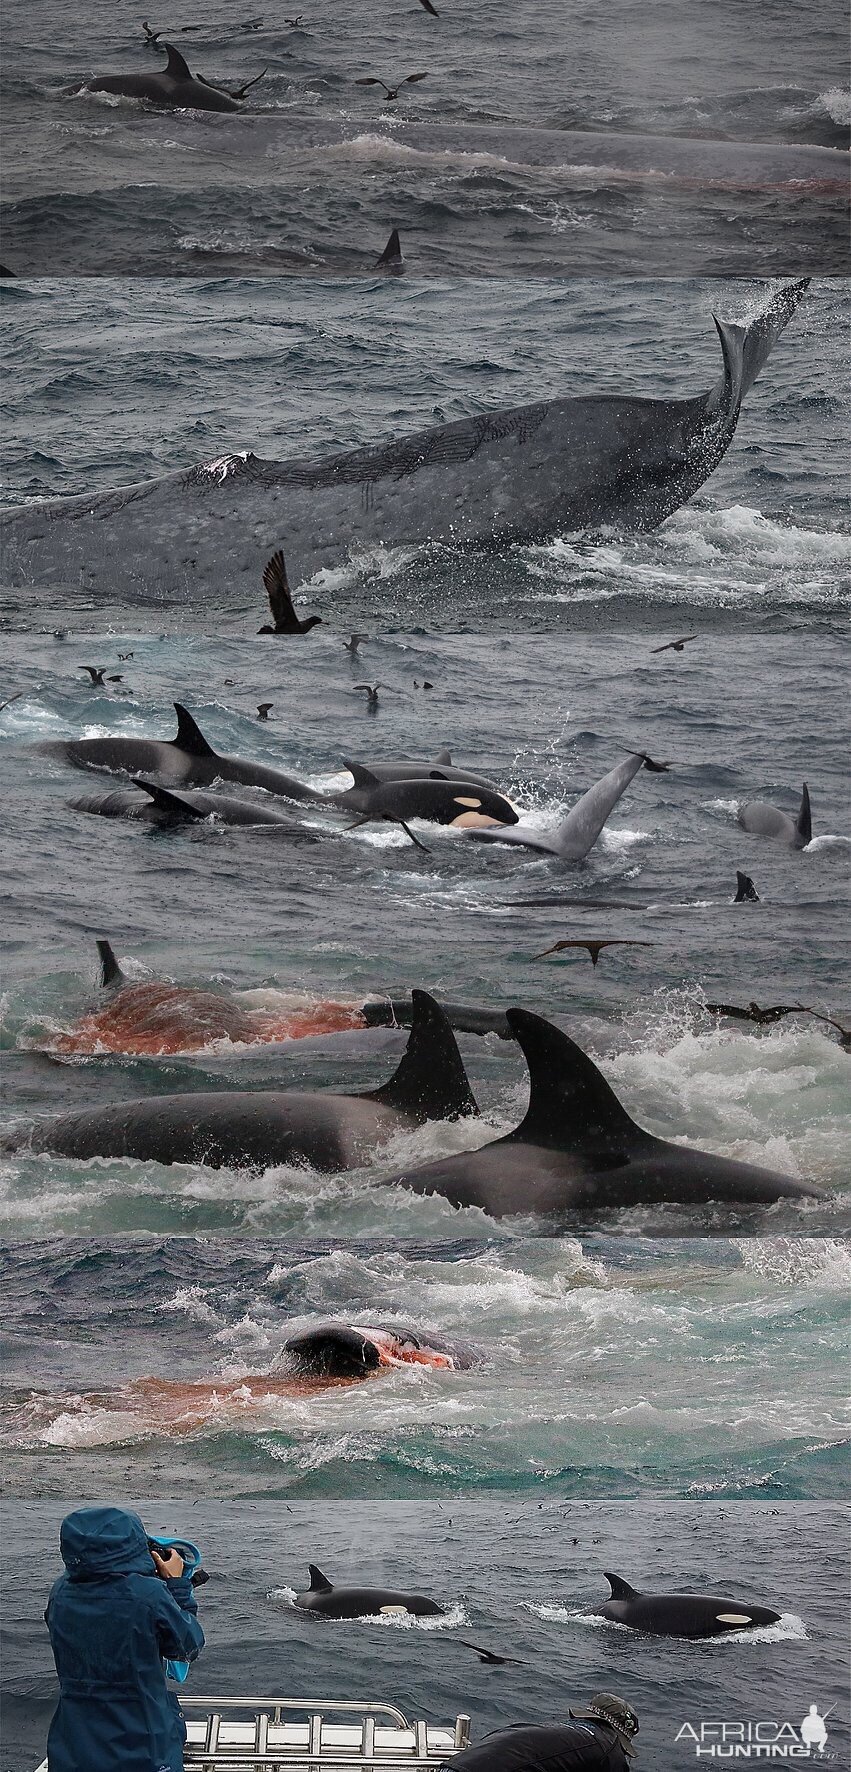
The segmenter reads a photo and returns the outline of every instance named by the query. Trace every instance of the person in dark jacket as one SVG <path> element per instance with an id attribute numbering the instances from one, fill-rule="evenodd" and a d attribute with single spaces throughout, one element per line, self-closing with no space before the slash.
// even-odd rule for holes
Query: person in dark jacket
<path id="1" fill-rule="evenodd" d="M 67 1573 L 53 1584 L 45 1613 L 60 1686 L 60 1699 L 48 1735 L 48 1772 L 183 1772 L 184 1723 L 176 1697 L 167 1687 L 163 1659 L 193 1661 L 204 1645 L 194 1591 L 178 1551 L 161 1557 L 152 1555 L 143 1523 L 135 1514 L 113 1507 L 93 1507 L 72 1512 L 61 1523 L 60 1546 Z"/>
<path id="2" fill-rule="evenodd" d="M 480 1743 L 459 1753 L 441 1772 L 627 1772 L 633 1751 L 632 1740 L 638 1731 L 638 1721 L 630 1706 L 612 1694 L 598 1692 L 584 1709 L 569 1712 L 570 1722 L 562 1725 L 517 1725 L 488 1736 Z"/>

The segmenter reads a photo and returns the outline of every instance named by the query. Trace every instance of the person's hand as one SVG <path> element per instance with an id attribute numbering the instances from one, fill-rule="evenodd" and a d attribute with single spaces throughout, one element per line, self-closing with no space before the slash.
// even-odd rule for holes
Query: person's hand
<path id="1" fill-rule="evenodd" d="M 175 1579 L 181 1576 L 184 1570 L 184 1562 L 178 1551 L 173 1547 L 165 1556 L 152 1549 L 150 1553 L 156 1566 L 158 1575 L 167 1579 Z"/>

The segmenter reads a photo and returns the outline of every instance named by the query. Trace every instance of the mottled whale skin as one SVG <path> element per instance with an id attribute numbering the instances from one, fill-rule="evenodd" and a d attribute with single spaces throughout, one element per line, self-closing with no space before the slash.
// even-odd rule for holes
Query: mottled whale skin
<path id="1" fill-rule="evenodd" d="M 361 1617 L 378 1616 L 385 1612 L 403 1612 L 415 1616 L 441 1616 L 444 1610 L 437 1603 L 422 1595 L 386 1589 L 345 1587 L 335 1588 L 315 1565 L 309 1565 L 311 1584 L 309 1589 L 297 1595 L 293 1603 L 296 1607 L 328 1617 L 352 1619 Z"/>
<path id="2" fill-rule="evenodd" d="M 812 839 L 811 807 L 808 786 L 804 783 L 799 811 L 796 818 L 766 802 L 758 801 L 748 802 L 739 808 L 737 817 L 739 825 L 750 833 L 778 840 L 795 849 L 803 849 Z"/>
<path id="3" fill-rule="evenodd" d="M 433 1119 L 455 1119 L 477 1111 L 452 1030 L 435 1000 L 416 990 L 414 1018 L 406 1051 L 393 1077 L 379 1089 L 359 1095 L 286 1091 L 218 1091 L 214 1093 L 179 1094 L 113 1103 L 105 1107 L 63 1116 L 34 1130 L 32 1149 L 79 1159 L 129 1157 L 163 1163 L 201 1163 L 209 1167 L 257 1167 L 304 1162 L 323 1172 L 335 1172 L 363 1165 L 394 1132 Z"/>
<path id="4" fill-rule="evenodd" d="M 564 862 L 576 862 L 585 858 L 598 839 L 609 816 L 638 772 L 648 761 L 644 753 L 633 753 L 610 771 L 585 793 L 556 828 L 550 834 L 518 821 L 511 829 L 496 831 L 470 831 L 469 836 L 474 840 L 488 842 L 508 842 L 535 852 L 553 856 Z"/>
<path id="5" fill-rule="evenodd" d="M 777 1623 L 781 1615 L 769 1608 L 747 1604 L 719 1596 L 692 1594 L 650 1594 L 634 1589 L 619 1576 L 605 1571 L 612 1597 L 598 1609 L 596 1615 L 649 1634 L 690 1638 L 704 1638 Z"/>
<path id="6" fill-rule="evenodd" d="M 166 69 L 159 73 L 149 72 L 138 74 L 100 76 L 86 83 L 81 90 L 94 93 L 105 93 L 145 100 L 154 104 L 171 108 L 192 109 L 220 112 L 239 112 L 242 108 L 228 93 L 193 76 L 184 59 L 173 46 L 163 43 L 168 59 Z"/>
<path id="7" fill-rule="evenodd" d="M 505 1016 L 526 1057 L 530 1075 L 530 1103 L 523 1123 L 510 1134 L 485 1146 L 382 1178 L 385 1185 L 400 1185 L 420 1193 L 441 1194 L 456 1206 L 477 1206 L 493 1218 L 521 1214 L 550 1215 L 573 1209 L 593 1210 L 667 1203 L 717 1202 L 768 1205 L 788 1195 L 795 1198 L 822 1197 L 817 1186 L 755 1166 L 671 1143 L 645 1132 L 633 1121 L 593 1062 L 570 1038 L 544 1019 L 525 1010 L 509 1009 Z"/>
<path id="8" fill-rule="evenodd" d="M 454 547 L 494 548 L 547 541 L 555 536 L 608 524 L 629 530 L 652 530 L 696 492 L 723 459 L 735 432 L 743 398 L 808 287 L 804 280 L 775 292 L 762 313 L 747 327 L 715 319 L 722 350 L 722 373 L 711 391 L 687 399 L 653 399 L 605 394 L 553 399 L 471 417 L 389 442 L 315 460 L 264 461 L 251 454 L 235 455 L 111 492 L 38 502 L 6 514 L 2 529 L 6 577 L 13 583 L 72 583 L 113 597 L 125 581 L 166 599 L 197 598 L 200 586 L 245 603 L 277 537 L 285 537 L 290 576 L 295 584 L 377 546 L 442 541 Z"/>

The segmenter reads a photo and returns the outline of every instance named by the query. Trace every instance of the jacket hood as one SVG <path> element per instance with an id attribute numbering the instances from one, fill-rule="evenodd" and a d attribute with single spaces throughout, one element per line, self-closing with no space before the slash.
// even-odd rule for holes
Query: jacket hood
<path id="1" fill-rule="evenodd" d="M 64 1518 L 60 1530 L 60 1550 L 70 1579 L 76 1581 L 94 1580 L 117 1575 L 156 1575 L 156 1569 L 148 1547 L 146 1531 L 141 1520 L 137 1515 L 115 1507 L 94 1507 L 77 1510 Z"/>

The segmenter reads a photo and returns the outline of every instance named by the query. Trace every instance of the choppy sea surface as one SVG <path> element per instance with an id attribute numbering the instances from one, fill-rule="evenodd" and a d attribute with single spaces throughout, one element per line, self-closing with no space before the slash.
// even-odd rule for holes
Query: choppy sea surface
<path id="1" fill-rule="evenodd" d="M 72 1105 L 204 1085 L 374 1087 L 401 1050 L 402 1036 L 359 1032 L 263 1049 L 230 1045 L 160 1061 L 99 1056 L 69 1066 L 43 1055 L 95 1002 L 93 936 L 109 935 L 134 974 L 262 993 L 249 1001 L 273 1009 L 423 986 L 457 1002 L 523 1005 L 554 1016 L 594 1053 L 635 1119 L 652 1129 L 821 1183 L 827 1200 L 770 1209 L 761 1229 L 838 1231 L 849 1184 L 848 1060 L 831 1025 L 796 1015 L 765 1028 L 710 1017 L 706 1003 L 803 1005 L 848 1026 L 847 612 L 851 547 L 845 491 L 841 286 L 817 283 L 752 389 L 726 461 L 694 500 L 650 536 L 572 536 L 475 560 L 444 549 L 386 549 L 300 587 L 297 599 L 326 618 L 305 642 L 268 643 L 254 634 L 263 611 L 228 584 L 176 609 L 117 582 L 108 604 L 84 586 L 16 590 L 7 598 L 4 739 L 8 836 L 2 879 L 7 935 L 5 1018 L 6 1116 L 19 1122 Z M 382 289 L 222 286 L 69 285 L 13 289 L 6 304 L 15 381 L 4 450 L 12 498 L 103 488 L 232 448 L 321 450 L 541 394 L 563 377 L 569 387 L 686 393 L 710 385 L 717 371 L 709 312 L 764 303 L 765 289 L 700 285 L 534 285 L 480 285 Z M 542 827 L 634 747 L 673 764 L 666 775 L 639 775 L 585 863 L 573 867 L 422 825 L 425 854 L 392 828 L 344 829 L 340 815 L 310 815 L 321 844 L 298 851 L 263 833 L 215 827 L 160 833 L 71 811 L 68 802 L 98 783 L 31 748 L 40 739 L 110 732 L 170 736 L 175 699 L 187 702 L 217 749 L 271 763 L 320 785 L 345 784 L 344 760 L 452 754 L 497 779 Z M 373 1170 L 324 1181 L 300 1170 L 251 1175 L 137 1163 L 79 1163 L 22 1154 L 4 1166 L 4 1207 L 9 1233 L 232 1230 L 311 1235 L 490 1235 L 483 1215 L 377 1188 Z M 461 1045 L 493 1131 L 508 1130 L 523 1112 L 524 1070 L 512 1047 L 468 1037 Z M 805 779 L 812 794 L 814 841 L 801 853 L 743 833 L 735 808 L 756 795 L 794 811 Z M 607 1228 L 689 1233 L 732 1228 L 709 1208 L 616 1213 Z M 427 1127 L 389 1150 L 388 1167 L 483 1136 L 480 1129 Z M 652 945 L 567 957 L 536 957 L 566 935 L 630 937 Z M 754 876 L 761 903 L 732 906 L 737 868 Z M 124 681 L 97 690 L 80 666 L 108 663 Z M 697 635 L 681 654 L 651 650 L 680 634 Z M 353 662 L 341 643 L 353 629 L 369 636 Z M 381 684 L 374 716 L 357 683 Z"/>
<path id="2" fill-rule="evenodd" d="M 17 1496 L 118 1493 L 128 1482 L 149 1492 L 254 1497 L 460 1496 L 506 1489 L 541 1497 L 838 1498 L 847 1493 L 849 1427 L 846 1408 L 848 1251 L 839 1241 L 789 1238 L 709 1242 L 515 1237 L 330 1239 L 256 1238 L 131 1239 L 114 1235 L 107 1240 L 68 1238 L 3 1246 L 2 1433 L 5 1490 Z M 466 1348 L 472 1363 L 466 1371 L 407 1365 L 311 1394 L 287 1384 L 286 1340 L 291 1333 L 328 1319 L 376 1326 L 406 1323 L 426 1342 L 434 1335 Z"/>
<path id="3" fill-rule="evenodd" d="M 755 1725 L 768 1717 L 796 1732 L 814 1703 L 827 1723 L 826 1765 L 846 1763 L 849 1738 L 843 1648 L 846 1563 L 842 1514 L 831 1505 L 547 1503 L 541 1508 L 501 1497 L 439 1503 L 295 1503 L 291 1509 L 249 1501 L 217 1504 L 185 1495 L 173 1502 L 134 1502 L 150 1531 L 184 1533 L 201 1548 L 211 1580 L 199 1593 L 199 1613 L 208 1642 L 181 1696 L 260 1694 L 390 1701 L 410 1717 L 451 1726 L 460 1711 L 472 1717 L 473 1739 L 516 1722 L 556 1722 L 599 1689 L 623 1694 L 639 1716 L 640 1765 L 647 1772 L 685 1772 L 696 1764 L 695 1741 L 702 1720 Z M 42 1611 L 49 1587 L 61 1570 L 57 1537 L 64 1505 L 45 1502 L 6 1509 L 2 1549 L 6 1569 L 3 1772 L 34 1772 L 58 1694 Z M 771 1607 L 782 1615 L 776 1625 L 699 1642 L 654 1638 L 594 1618 L 608 1591 L 602 1569 L 614 1570 L 634 1585 L 656 1592 L 709 1592 Z M 341 1621 L 300 1614 L 291 1599 L 307 1585 L 307 1562 L 316 1562 L 335 1583 L 419 1590 L 446 1607 L 444 1617 Z M 515 1659 L 521 1665 L 483 1666 L 464 1639 Z"/>
<path id="4" fill-rule="evenodd" d="M 691 274 L 847 272 L 845 191 L 851 110 L 843 13 L 833 0 L 771 0 L 755 30 L 751 13 L 716 0 L 636 8 L 620 0 L 600 11 L 574 0 L 448 0 L 434 19 L 419 5 L 377 0 L 369 9 L 312 0 L 295 25 L 266 13 L 241 22 L 221 0 L 150 22 L 207 78 L 235 88 L 266 70 L 239 116 L 155 109 L 144 101 L 78 91 L 93 76 L 158 72 L 166 58 L 144 41 L 135 1 L 119 0 L 106 17 L 91 1 L 50 0 L 37 17 L 19 0 L 6 7 L 3 99 L 4 259 L 18 275 L 369 275 L 391 227 L 402 229 L 405 262 L 419 274 Z M 370 75 L 393 87 L 411 73 L 427 74 L 388 104 L 380 87 L 355 84 Z"/>

